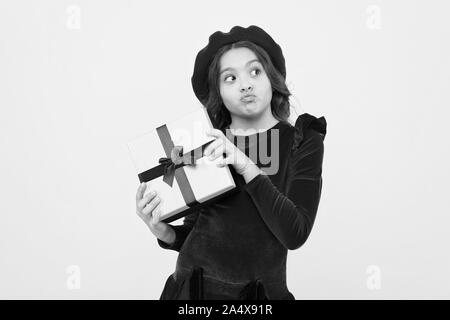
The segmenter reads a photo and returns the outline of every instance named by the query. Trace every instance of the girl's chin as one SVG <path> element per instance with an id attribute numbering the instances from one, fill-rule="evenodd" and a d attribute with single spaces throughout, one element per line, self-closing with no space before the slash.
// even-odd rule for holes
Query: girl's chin
<path id="1" fill-rule="evenodd" d="M 247 105 L 248 106 L 244 106 L 243 110 L 242 108 L 242 113 L 246 115 L 250 115 L 254 116 L 260 114 L 261 112 L 261 111 L 257 106 Z"/>

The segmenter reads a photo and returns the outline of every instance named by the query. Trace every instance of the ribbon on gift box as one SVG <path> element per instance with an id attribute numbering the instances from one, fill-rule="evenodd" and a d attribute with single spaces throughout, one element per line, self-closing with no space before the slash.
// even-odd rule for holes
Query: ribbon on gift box
<path id="1" fill-rule="evenodd" d="M 195 166 L 197 160 L 203 157 L 203 153 L 205 149 L 214 139 L 184 154 L 183 153 L 183 146 L 175 146 L 172 140 L 166 125 L 162 125 L 156 129 L 162 145 L 167 157 L 163 157 L 159 159 L 159 165 L 143 172 L 138 175 L 140 183 L 145 182 L 155 179 L 163 175 L 163 181 L 172 187 L 174 177 L 176 178 L 181 192 L 186 204 L 190 207 L 194 206 L 198 203 L 195 198 L 192 188 L 188 180 L 185 171 L 181 168 L 187 165 Z"/>
<path id="2" fill-rule="evenodd" d="M 169 158 L 164 157 L 159 159 L 159 163 L 162 164 L 164 172 L 163 177 L 163 181 L 172 187 L 175 174 L 175 170 L 185 165 L 195 166 L 196 162 L 192 156 L 191 158 L 191 153 L 186 153 L 186 155 L 183 155 L 183 146 L 174 146 L 171 152 L 171 157 Z"/>

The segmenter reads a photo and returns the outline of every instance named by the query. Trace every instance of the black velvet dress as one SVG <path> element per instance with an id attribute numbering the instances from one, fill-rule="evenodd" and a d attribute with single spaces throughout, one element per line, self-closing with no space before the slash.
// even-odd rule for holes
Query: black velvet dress
<path id="1" fill-rule="evenodd" d="M 235 145 L 243 151 L 267 174 L 260 174 L 246 184 L 242 176 L 236 173 L 231 165 L 229 166 L 238 187 L 238 192 L 185 217 L 182 225 L 173 225 L 176 235 L 176 241 L 170 245 L 158 239 L 158 243 L 162 248 L 179 251 L 175 271 L 167 279 L 160 299 L 209 300 L 265 300 L 296 299 L 288 289 L 286 281 L 286 262 L 288 249 L 293 250 L 300 248 L 306 241 L 312 229 L 321 196 L 322 182 L 322 166 L 327 122 L 324 117 L 317 118 L 306 113 L 299 116 L 294 126 L 287 122 L 281 121 L 267 131 L 247 136 L 243 144 L 241 139 L 232 136 Z M 259 149 L 264 143 L 269 151 L 261 154 L 273 154 L 273 145 L 274 129 L 278 129 L 279 141 L 276 145 L 279 150 L 278 171 L 270 173 L 264 169 L 271 165 L 264 159 L 260 159 L 259 152 L 250 152 L 255 146 L 254 140 Z"/>

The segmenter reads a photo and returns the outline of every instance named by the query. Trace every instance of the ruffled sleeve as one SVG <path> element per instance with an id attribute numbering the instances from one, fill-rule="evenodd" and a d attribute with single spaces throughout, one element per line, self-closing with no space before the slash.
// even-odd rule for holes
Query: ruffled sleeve
<path id="1" fill-rule="evenodd" d="M 293 141 L 289 153 L 290 158 L 288 187 L 285 193 L 280 192 L 273 184 L 268 176 L 261 174 L 257 176 L 246 185 L 246 189 L 256 206 L 263 220 L 272 232 L 287 249 L 293 250 L 302 246 L 306 241 L 312 229 L 316 215 L 321 195 L 322 183 L 322 166 L 324 151 L 324 141 L 327 123 L 324 117 L 317 118 L 306 113 L 298 117 L 295 124 Z"/>
<path id="2" fill-rule="evenodd" d="M 326 135 L 326 130 L 327 124 L 326 120 L 322 115 L 320 118 L 316 118 L 316 117 L 307 113 L 304 113 L 297 118 L 295 125 L 294 142 L 293 140 L 292 150 L 298 149 L 301 143 L 304 139 L 305 133 L 309 128 L 317 132 L 321 137 L 323 142 Z"/>

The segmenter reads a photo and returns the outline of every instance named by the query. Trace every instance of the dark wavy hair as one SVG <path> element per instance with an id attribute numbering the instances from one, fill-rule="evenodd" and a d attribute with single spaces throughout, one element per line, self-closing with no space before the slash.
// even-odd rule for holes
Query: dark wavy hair
<path id="1" fill-rule="evenodd" d="M 256 56 L 261 63 L 270 81 L 272 89 L 271 111 L 274 117 L 280 121 L 287 121 L 290 115 L 290 108 L 289 97 L 291 94 L 285 83 L 285 79 L 273 64 L 267 52 L 261 47 L 250 41 L 241 41 L 226 45 L 220 48 L 214 57 L 209 67 L 208 74 L 208 87 L 209 91 L 207 97 L 201 102 L 206 108 L 214 128 L 222 130 L 231 123 L 231 117 L 221 98 L 219 86 L 220 59 L 224 53 L 231 49 L 236 48 L 245 47 L 253 51 Z"/>

